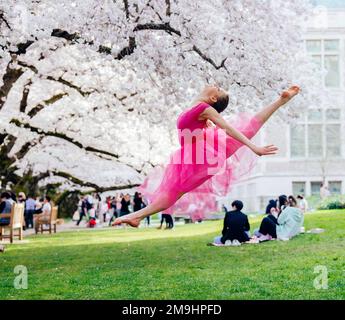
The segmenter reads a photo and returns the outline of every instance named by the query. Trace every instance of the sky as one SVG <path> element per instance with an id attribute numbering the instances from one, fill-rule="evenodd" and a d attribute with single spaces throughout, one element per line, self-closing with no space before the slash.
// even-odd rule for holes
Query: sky
<path id="1" fill-rule="evenodd" d="M 345 8 L 345 0 L 310 0 L 316 5 L 323 5 L 332 8 Z"/>

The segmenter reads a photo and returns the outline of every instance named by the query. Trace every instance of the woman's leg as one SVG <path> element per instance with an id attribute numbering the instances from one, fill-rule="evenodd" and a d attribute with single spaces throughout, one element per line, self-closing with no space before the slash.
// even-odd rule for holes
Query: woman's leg
<path id="1" fill-rule="evenodd" d="M 83 217 L 85 214 L 83 211 L 81 213 L 80 211 L 80 216 L 78 222 L 76 224 L 78 227 L 80 223 L 81 222 Z"/>
<path id="2" fill-rule="evenodd" d="M 173 205 L 184 193 L 177 194 L 179 195 L 171 194 L 162 194 L 155 200 L 152 203 L 136 212 L 122 216 L 116 219 L 112 225 L 114 226 L 119 224 L 124 223 L 128 224 L 133 227 L 138 227 L 141 220 L 149 216 L 163 211 L 167 209 Z"/>

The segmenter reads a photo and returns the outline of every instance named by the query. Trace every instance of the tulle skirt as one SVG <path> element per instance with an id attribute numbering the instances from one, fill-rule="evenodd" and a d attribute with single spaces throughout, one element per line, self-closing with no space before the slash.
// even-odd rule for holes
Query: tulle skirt
<path id="1" fill-rule="evenodd" d="M 156 202 L 164 209 L 164 213 L 173 214 L 173 213 L 190 216 L 194 220 L 204 219 L 205 215 L 217 211 L 217 197 L 226 196 L 231 190 L 232 186 L 250 172 L 255 165 L 258 157 L 252 151 L 217 127 L 203 129 L 191 139 L 183 134 L 179 133 L 181 147 L 170 156 L 170 161 L 166 164 L 155 167 L 146 178 L 144 182 L 138 189 L 151 203 Z M 263 124 L 256 118 L 247 114 L 241 113 L 228 122 L 251 140 Z"/>

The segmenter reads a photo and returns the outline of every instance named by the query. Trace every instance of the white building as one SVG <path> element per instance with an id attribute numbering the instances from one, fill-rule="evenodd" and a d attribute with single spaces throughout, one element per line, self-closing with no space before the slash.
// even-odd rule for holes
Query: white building
<path id="1" fill-rule="evenodd" d="M 319 7 L 315 11 L 315 15 L 308 25 L 308 29 L 305 39 L 306 49 L 314 61 L 327 70 L 323 80 L 325 89 L 331 92 L 332 100 L 324 106 L 316 105 L 310 107 L 308 113 L 292 125 L 276 125 L 272 120 L 258 136 L 260 143 L 274 143 L 280 148 L 279 154 L 273 157 L 261 157 L 255 170 L 246 180 L 235 186 L 229 197 L 220 202 L 227 203 L 232 199 L 237 198 L 245 201 L 246 211 L 263 211 L 269 199 L 274 198 L 281 194 L 303 194 L 307 197 L 311 195 L 319 195 L 321 182 L 325 181 L 332 194 L 345 194 L 345 56 L 345 3 L 344 9 Z"/>

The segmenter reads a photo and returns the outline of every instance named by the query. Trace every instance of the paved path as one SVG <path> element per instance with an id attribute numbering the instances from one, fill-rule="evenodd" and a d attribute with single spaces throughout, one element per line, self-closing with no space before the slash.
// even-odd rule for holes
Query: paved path
<path id="1" fill-rule="evenodd" d="M 60 225 L 57 225 L 57 232 L 67 231 L 84 230 L 90 230 L 109 229 L 113 227 L 109 227 L 109 222 L 102 223 L 102 222 L 95 227 L 93 228 L 89 228 L 86 226 L 87 224 L 85 220 L 82 221 L 79 226 L 77 226 L 75 221 L 73 221 L 69 220 Z M 159 220 L 151 220 L 151 222 L 149 228 L 156 228 L 159 226 L 160 222 Z M 24 231 L 24 237 L 28 235 L 32 235 L 36 233 L 34 229 L 28 229 Z M 180 225 L 184 224 L 184 221 L 175 221 L 174 225 Z M 140 227 L 144 228 L 146 227 L 145 223 L 142 223 Z M 163 227 L 164 229 L 165 225 L 163 222 Z M 117 228 L 123 228 L 121 227 L 114 227 Z M 48 232 L 44 232 L 45 235 Z"/>

